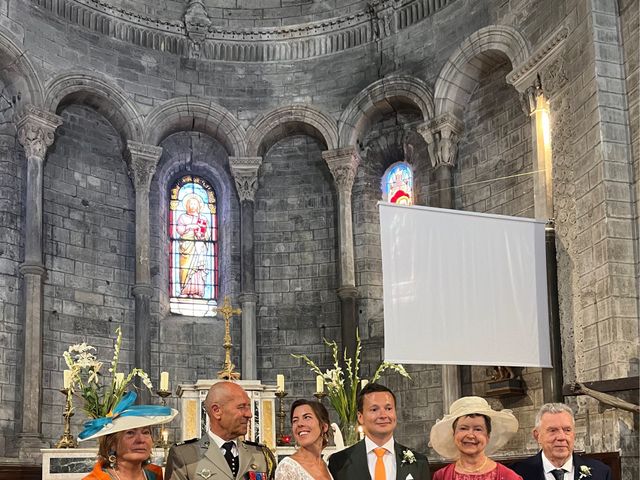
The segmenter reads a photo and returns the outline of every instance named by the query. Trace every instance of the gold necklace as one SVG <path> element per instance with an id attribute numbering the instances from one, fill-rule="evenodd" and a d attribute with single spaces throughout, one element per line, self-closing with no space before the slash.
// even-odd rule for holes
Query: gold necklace
<path id="1" fill-rule="evenodd" d="M 464 466 L 460 460 L 457 461 L 456 464 L 460 469 L 467 473 L 474 473 L 478 472 L 483 469 L 486 465 L 489 459 L 489 457 L 485 457 L 485 459 L 483 463 L 478 467 L 474 469 L 469 469 Z"/>
<path id="2" fill-rule="evenodd" d="M 115 468 L 111 468 L 111 469 L 117 480 L 121 480 Z M 143 467 L 142 472 L 142 478 L 145 480 L 147 479 L 147 475 Z"/>

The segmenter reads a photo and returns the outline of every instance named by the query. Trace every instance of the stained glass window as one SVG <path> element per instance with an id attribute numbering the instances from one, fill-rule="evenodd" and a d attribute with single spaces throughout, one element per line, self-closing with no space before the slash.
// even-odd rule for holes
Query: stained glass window
<path id="1" fill-rule="evenodd" d="M 410 165 L 404 162 L 398 162 L 388 168 L 382 180 L 382 188 L 384 200 L 391 203 L 406 205 L 413 205 L 413 173 Z"/>
<path id="2" fill-rule="evenodd" d="M 217 309 L 218 285 L 218 249 L 216 203 L 216 197 L 212 188 L 203 178 L 187 175 L 178 180 L 170 191 L 169 226 L 170 248 L 170 311 L 177 314 L 195 316 L 215 316 Z"/>

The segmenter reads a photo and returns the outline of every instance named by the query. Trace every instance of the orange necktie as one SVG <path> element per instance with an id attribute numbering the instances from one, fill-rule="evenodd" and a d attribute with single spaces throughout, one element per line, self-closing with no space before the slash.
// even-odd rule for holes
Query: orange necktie
<path id="1" fill-rule="evenodd" d="M 386 452 L 386 448 L 379 447 L 374 449 L 374 452 L 377 458 L 376 461 L 374 475 L 375 476 L 374 480 L 386 480 L 386 472 L 383 457 Z"/>

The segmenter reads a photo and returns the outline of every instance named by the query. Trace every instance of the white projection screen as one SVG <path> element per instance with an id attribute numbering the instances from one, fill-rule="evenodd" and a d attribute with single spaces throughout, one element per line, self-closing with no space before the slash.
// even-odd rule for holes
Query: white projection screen
<path id="1" fill-rule="evenodd" d="M 551 367 L 547 300 L 544 222 L 530 219 L 415 206 L 403 206 L 379 203 L 383 271 L 385 360 L 399 363 L 508 366 Z"/>

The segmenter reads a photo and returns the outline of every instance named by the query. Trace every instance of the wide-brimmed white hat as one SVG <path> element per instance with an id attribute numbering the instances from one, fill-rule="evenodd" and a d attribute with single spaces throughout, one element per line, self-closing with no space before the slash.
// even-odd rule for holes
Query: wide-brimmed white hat
<path id="1" fill-rule="evenodd" d="M 456 419 L 473 414 L 485 415 L 491 419 L 491 431 L 488 444 L 485 448 L 485 454 L 489 455 L 501 449 L 518 429 L 518 421 L 510 410 L 504 409 L 499 411 L 493 410 L 485 399 L 476 396 L 462 397 L 450 405 L 450 412 L 441 419 L 432 427 L 430 435 L 430 444 L 441 456 L 451 459 L 456 459 L 460 455 L 453 438 L 453 424 Z"/>
<path id="2" fill-rule="evenodd" d="M 84 429 L 78 436 L 78 441 L 84 441 L 123 431 L 155 425 L 163 424 L 171 421 L 179 412 L 169 407 L 157 405 L 134 405 L 136 397 L 135 392 L 129 392 L 123 396 L 111 413 L 110 415 L 90 420 L 84 423 Z"/>

